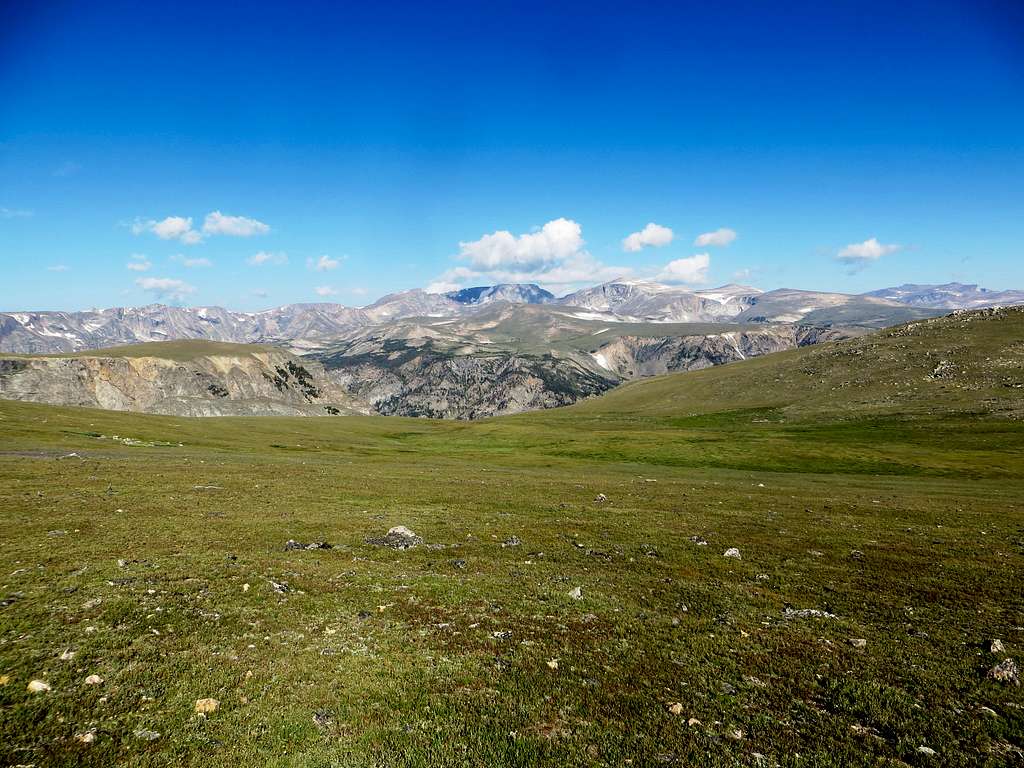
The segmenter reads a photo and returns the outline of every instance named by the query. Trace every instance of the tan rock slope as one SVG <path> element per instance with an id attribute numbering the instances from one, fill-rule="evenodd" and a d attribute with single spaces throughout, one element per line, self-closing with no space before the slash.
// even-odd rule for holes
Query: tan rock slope
<path id="1" fill-rule="evenodd" d="M 134 345 L 127 347 L 51 356 L 8 356 L 0 358 L 0 397 L 7 399 L 183 416 L 269 415 L 335 415 L 362 412 L 347 394 L 325 377 L 322 366 L 314 361 L 302 360 L 278 348 L 191 340 Z"/>

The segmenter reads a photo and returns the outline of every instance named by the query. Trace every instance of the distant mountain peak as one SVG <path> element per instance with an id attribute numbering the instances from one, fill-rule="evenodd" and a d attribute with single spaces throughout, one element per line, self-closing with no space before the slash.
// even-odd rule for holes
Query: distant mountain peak
<path id="1" fill-rule="evenodd" d="M 536 304 L 547 303 L 555 299 L 554 295 L 535 284 L 501 284 L 466 288 L 444 294 L 447 298 L 460 304 L 468 304 L 473 305 L 484 304 L 494 301 L 506 301 L 514 303 Z"/>

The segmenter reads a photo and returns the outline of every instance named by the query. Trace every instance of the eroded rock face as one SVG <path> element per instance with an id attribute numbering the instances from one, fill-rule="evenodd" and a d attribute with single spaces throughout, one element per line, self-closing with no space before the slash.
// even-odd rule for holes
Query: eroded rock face
<path id="1" fill-rule="evenodd" d="M 699 370 L 713 366 L 816 343 L 844 338 L 849 334 L 836 329 L 791 325 L 780 325 L 767 328 L 703 335 L 652 337 L 623 336 L 602 347 L 592 355 L 598 365 L 625 379 L 658 375 L 671 372 Z"/>
<path id="2" fill-rule="evenodd" d="M 379 352 L 352 356 L 329 356 L 322 359 L 333 382 L 355 398 L 367 402 L 381 414 L 438 418 L 470 419 L 568 405 L 606 391 L 618 383 L 618 377 L 596 373 L 574 360 L 545 355 L 536 357 L 513 355 L 451 355 L 411 347 L 407 348 L 382 348 Z"/>
<path id="3" fill-rule="evenodd" d="M 284 351 L 271 350 L 231 355 L 207 355 L 181 361 L 152 356 L 123 357 L 89 356 L 58 358 L 37 357 L 0 360 L 0 397 L 5 399 L 182 416 L 259 415 L 331 415 L 362 410 L 353 406 L 351 399 L 325 376 L 322 367 L 313 361 L 300 360 Z"/>

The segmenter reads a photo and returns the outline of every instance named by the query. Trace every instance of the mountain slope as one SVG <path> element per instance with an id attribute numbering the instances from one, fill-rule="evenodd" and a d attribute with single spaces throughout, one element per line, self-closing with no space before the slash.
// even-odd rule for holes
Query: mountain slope
<path id="1" fill-rule="evenodd" d="M 893 413 L 985 413 L 1015 419 L 1024 418 L 1024 307 L 978 310 L 918 321 L 859 338 L 795 350 L 692 373 L 670 375 L 624 385 L 598 399 L 572 408 L 573 413 L 682 416 L 740 409 L 769 409 L 778 413 L 773 418 L 794 418 L 827 413 L 833 419 L 848 416 Z"/>
<path id="2" fill-rule="evenodd" d="M 1024 304 L 1024 291 L 1011 290 L 1001 291 L 979 288 L 977 284 L 954 283 L 938 285 L 918 284 L 907 284 L 868 292 L 865 296 L 877 297 L 913 306 L 948 309 L 966 309 L 1000 305 L 1005 306 Z"/>
<path id="3" fill-rule="evenodd" d="M 299 359 L 278 348 L 199 341 L 136 344 L 129 347 L 52 356 L 0 356 L 0 398 L 45 403 L 185 416 L 261 415 L 328 415 L 361 411 L 346 393 L 334 386 L 317 363 Z"/>

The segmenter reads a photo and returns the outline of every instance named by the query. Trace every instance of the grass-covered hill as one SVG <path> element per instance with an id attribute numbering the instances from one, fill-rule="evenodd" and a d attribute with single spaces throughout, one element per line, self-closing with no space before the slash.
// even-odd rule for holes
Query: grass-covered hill
<path id="1" fill-rule="evenodd" d="M 920 320 L 859 338 L 807 347 L 684 375 L 671 375 L 625 385 L 601 398 L 575 407 L 579 413 L 634 414 L 681 416 L 750 408 L 777 409 L 786 416 L 839 418 L 882 413 L 925 414 L 977 413 L 1017 418 L 1024 416 L 1024 307 L 959 312 L 945 317 Z"/>

